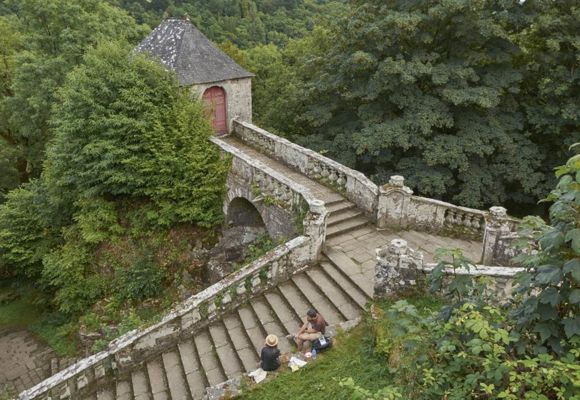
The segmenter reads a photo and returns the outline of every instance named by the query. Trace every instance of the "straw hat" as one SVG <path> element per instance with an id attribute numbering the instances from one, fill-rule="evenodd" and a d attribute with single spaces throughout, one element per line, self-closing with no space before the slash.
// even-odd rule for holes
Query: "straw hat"
<path id="1" fill-rule="evenodd" d="M 276 335 L 272 334 L 271 334 L 266 337 L 266 339 L 265 344 L 270 347 L 273 347 L 277 346 L 278 342 L 278 338 Z"/>

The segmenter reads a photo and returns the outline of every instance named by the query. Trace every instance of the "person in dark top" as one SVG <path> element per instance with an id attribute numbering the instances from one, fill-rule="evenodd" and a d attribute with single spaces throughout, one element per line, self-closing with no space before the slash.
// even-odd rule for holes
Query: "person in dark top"
<path id="1" fill-rule="evenodd" d="M 265 371 L 273 371 L 277 370 L 280 366 L 280 351 L 277 346 L 278 344 L 278 338 L 275 334 L 271 334 L 266 337 L 265 344 L 261 351 L 261 368 Z"/>
<path id="2" fill-rule="evenodd" d="M 294 337 L 294 339 L 297 345 L 298 351 L 302 351 L 305 342 L 311 342 L 319 338 L 324 335 L 326 327 L 328 324 L 322 316 L 314 309 L 309 309 L 307 314 L 303 321 L 303 324 L 299 330 Z"/>

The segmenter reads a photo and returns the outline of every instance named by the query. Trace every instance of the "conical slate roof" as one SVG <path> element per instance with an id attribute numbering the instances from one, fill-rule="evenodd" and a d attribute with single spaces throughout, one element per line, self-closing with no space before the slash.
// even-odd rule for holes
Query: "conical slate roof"
<path id="1" fill-rule="evenodd" d="M 255 76 L 244 69 L 218 48 L 189 21 L 176 19 L 169 19 L 164 21 L 158 26 L 137 46 L 136 51 L 148 53 L 154 57 L 158 58 L 165 67 L 176 72 L 179 84 L 183 86 L 250 77 Z"/>

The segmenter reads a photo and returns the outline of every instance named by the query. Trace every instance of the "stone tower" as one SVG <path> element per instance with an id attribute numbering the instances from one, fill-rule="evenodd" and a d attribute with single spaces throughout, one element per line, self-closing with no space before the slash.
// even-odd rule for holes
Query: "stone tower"
<path id="1" fill-rule="evenodd" d="M 167 19 L 154 29 L 136 48 L 137 52 L 147 53 L 158 60 L 168 69 L 175 71 L 179 85 L 189 87 L 203 99 L 212 117 L 213 126 L 216 133 L 221 134 L 230 132 L 232 128 L 231 120 L 235 118 L 251 123 L 252 114 L 251 79 L 254 75 L 244 69 L 223 52 L 204 35 L 189 20 Z"/>

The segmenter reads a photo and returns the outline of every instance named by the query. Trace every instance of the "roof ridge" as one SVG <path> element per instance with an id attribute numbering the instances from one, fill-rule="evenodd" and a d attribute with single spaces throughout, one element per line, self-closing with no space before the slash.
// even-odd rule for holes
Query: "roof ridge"
<path id="1" fill-rule="evenodd" d="M 166 19 L 136 47 L 137 51 L 149 53 L 153 56 L 159 58 L 164 66 L 175 71 L 180 85 L 185 86 L 204 83 L 246 78 L 255 76 L 238 64 L 214 43 L 190 21 L 179 19 Z"/>

